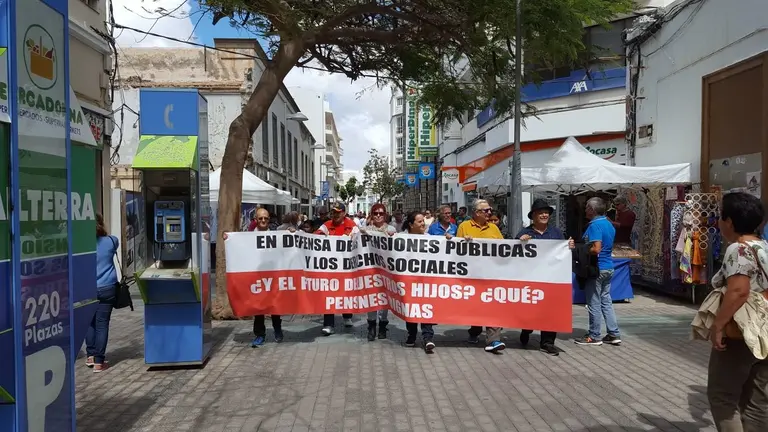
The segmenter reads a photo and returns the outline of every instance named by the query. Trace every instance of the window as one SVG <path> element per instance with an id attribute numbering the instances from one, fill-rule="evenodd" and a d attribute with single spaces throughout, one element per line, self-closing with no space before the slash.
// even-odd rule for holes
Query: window
<path id="1" fill-rule="evenodd" d="M 397 107 L 401 107 L 403 106 L 404 98 L 402 97 L 398 97 L 396 100 L 396 105 Z"/>
<path id="2" fill-rule="evenodd" d="M 405 144 L 404 137 L 398 137 L 396 140 L 396 155 L 398 156 L 402 156 L 405 152 Z"/>
<path id="3" fill-rule="evenodd" d="M 101 0 L 80 0 L 84 3 L 91 8 L 95 10 L 98 10 L 99 2 Z"/>
<path id="4" fill-rule="evenodd" d="M 623 40 L 623 34 L 626 29 L 631 28 L 635 17 L 631 17 L 626 19 L 615 21 L 610 24 L 608 28 L 600 26 L 593 26 L 585 29 L 584 44 L 591 49 L 587 54 L 586 62 L 591 66 L 598 65 L 602 68 L 623 66 L 625 54 Z"/>
<path id="5" fill-rule="evenodd" d="M 269 144 L 268 121 L 264 121 L 266 122 L 262 122 L 262 143 L 263 161 L 265 164 L 269 164 Z"/>
<path id="6" fill-rule="evenodd" d="M 280 125 L 280 153 L 281 165 L 280 165 L 283 170 L 286 170 L 286 131 L 285 126 L 282 122 Z M 285 187 L 282 188 L 285 190 Z"/>
<path id="7" fill-rule="evenodd" d="M 314 160 L 312 160 L 311 163 L 311 171 L 310 169 L 311 177 L 311 181 L 312 187 L 314 190 L 315 182 L 315 167 Z"/>
<path id="8" fill-rule="evenodd" d="M 403 134 L 404 122 L 402 114 L 396 116 L 397 119 L 396 124 L 396 133 L 399 134 Z"/>
<path id="9" fill-rule="evenodd" d="M 293 161 L 295 177 L 298 179 L 300 174 L 299 175 L 298 158 L 298 143 L 297 138 L 293 137 L 293 152 L 294 156 Z"/>
<path id="10" fill-rule="evenodd" d="M 305 170 L 306 157 L 302 151 L 301 160 L 301 182 L 302 186 L 305 186 L 306 173 Z"/>
<path id="11" fill-rule="evenodd" d="M 273 165 L 276 169 L 279 165 L 278 140 L 278 126 L 277 128 L 278 122 L 277 117 L 274 113 L 272 116 L 272 134 L 273 156 Z"/>
<path id="12" fill-rule="evenodd" d="M 287 173 L 289 177 L 293 175 L 293 157 L 292 151 L 291 142 L 293 138 L 291 133 L 289 130 L 287 133 Z M 283 166 L 285 169 L 285 162 Z"/>

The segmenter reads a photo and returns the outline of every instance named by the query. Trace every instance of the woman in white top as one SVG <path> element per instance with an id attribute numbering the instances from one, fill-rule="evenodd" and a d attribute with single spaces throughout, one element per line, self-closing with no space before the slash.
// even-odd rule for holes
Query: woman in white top
<path id="1" fill-rule="evenodd" d="M 722 268 L 713 276 L 712 285 L 716 288 L 726 288 L 721 304 L 710 330 L 712 349 L 709 362 L 707 393 L 714 421 L 718 431 L 768 431 L 768 359 L 757 359 L 746 343 L 732 320 L 735 313 L 748 301 L 751 292 L 759 292 L 765 296 L 768 285 L 768 244 L 756 234 L 765 216 L 764 208 L 759 199 L 748 193 L 727 193 L 723 198 L 719 225 L 722 237 L 730 244 L 725 252 Z M 754 324 L 766 326 L 768 322 Z M 768 308 L 764 301 L 763 306 Z"/>
<path id="2" fill-rule="evenodd" d="M 362 234 L 379 234 L 394 235 L 396 232 L 395 228 L 387 223 L 388 215 L 384 204 L 378 203 L 372 206 L 369 216 L 369 222 L 359 227 Z M 378 339 L 387 339 L 388 313 L 388 309 L 382 309 L 377 311 L 368 312 L 367 318 L 368 324 L 368 340 L 373 341 L 377 338 L 376 330 L 378 318 Z"/>

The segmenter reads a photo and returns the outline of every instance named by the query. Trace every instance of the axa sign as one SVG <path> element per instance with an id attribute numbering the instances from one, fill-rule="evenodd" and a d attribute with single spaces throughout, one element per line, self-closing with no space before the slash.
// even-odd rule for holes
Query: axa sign
<path id="1" fill-rule="evenodd" d="M 613 147 L 593 148 L 589 146 L 585 146 L 585 148 L 595 155 L 607 160 L 611 159 L 617 155 L 618 151 L 618 147 Z"/>

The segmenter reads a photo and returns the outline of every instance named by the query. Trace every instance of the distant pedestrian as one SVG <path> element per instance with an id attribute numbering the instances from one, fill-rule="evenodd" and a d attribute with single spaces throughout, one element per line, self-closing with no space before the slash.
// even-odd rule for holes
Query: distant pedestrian
<path id="1" fill-rule="evenodd" d="M 118 284 L 118 273 L 115 263 L 115 257 L 119 250 L 119 243 L 118 238 L 107 233 L 102 215 L 97 213 L 96 218 L 96 280 L 98 305 L 86 333 L 86 366 L 92 367 L 94 372 L 101 372 L 107 368 L 106 351 L 109 335 L 109 327 L 112 313 L 116 299 Z"/>

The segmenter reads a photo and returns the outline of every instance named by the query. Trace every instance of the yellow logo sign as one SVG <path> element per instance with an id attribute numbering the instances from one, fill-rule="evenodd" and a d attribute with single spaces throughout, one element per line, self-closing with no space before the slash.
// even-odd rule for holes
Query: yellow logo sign
<path id="1" fill-rule="evenodd" d="M 26 68 L 29 77 L 33 84 L 42 90 L 46 90 L 51 88 L 57 83 L 58 59 L 53 39 L 46 29 L 39 25 L 30 25 L 24 36 L 24 50 L 23 55 Z"/>

